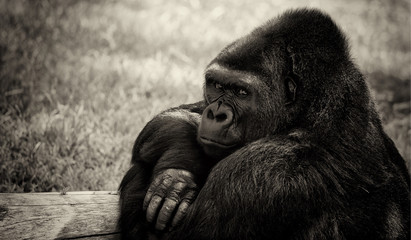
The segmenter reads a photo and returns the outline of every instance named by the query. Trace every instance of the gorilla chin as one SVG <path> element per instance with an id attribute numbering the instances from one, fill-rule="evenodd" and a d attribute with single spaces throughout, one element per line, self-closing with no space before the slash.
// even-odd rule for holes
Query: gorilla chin
<path id="1" fill-rule="evenodd" d="M 221 159 L 221 158 L 226 156 L 233 152 L 241 146 L 238 142 L 230 143 L 225 143 L 219 142 L 209 138 L 201 136 L 200 137 L 199 135 L 197 140 L 202 147 L 207 156 L 217 159 Z"/>

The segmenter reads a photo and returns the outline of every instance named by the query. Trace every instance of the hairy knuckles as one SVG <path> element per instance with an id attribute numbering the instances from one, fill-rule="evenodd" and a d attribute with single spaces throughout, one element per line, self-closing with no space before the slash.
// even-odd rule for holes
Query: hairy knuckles
<path id="1" fill-rule="evenodd" d="M 155 223 L 155 229 L 162 231 L 169 225 L 174 226 L 181 222 L 187 212 L 187 210 L 191 203 L 195 198 L 198 191 L 197 186 L 193 179 L 194 178 L 192 173 L 188 171 L 179 169 L 168 169 L 161 172 L 156 176 L 154 178 L 147 191 L 143 204 L 143 208 L 146 212 L 146 218 L 149 223 Z"/>

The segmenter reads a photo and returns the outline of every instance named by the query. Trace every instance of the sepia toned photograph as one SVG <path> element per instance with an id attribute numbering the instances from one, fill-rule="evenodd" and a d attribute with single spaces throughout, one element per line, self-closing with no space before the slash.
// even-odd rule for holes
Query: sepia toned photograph
<path id="1" fill-rule="evenodd" d="M 407 0 L 223 0 L 0 0 L 0 239 L 202 239 L 207 240 L 240 239 L 410 239 L 411 89 L 411 2 Z"/>

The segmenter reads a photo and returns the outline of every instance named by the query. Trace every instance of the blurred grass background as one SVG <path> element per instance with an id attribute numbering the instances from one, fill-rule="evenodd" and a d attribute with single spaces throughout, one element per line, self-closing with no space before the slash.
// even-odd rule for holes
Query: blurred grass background
<path id="1" fill-rule="evenodd" d="M 102 1 L 51 0 L 47 1 L 0 0 L 0 192 L 60 191 L 64 188 L 70 190 L 116 190 L 120 180 L 129 166 L 133 142 L 140 130 L 154 115 L 167 108 L 202 99 L 203 68 L 224 46 L 286 9 L 304 6 L 320 8 L 329 13 L 348 35 L 351 42 L 353 56 L 367 78 L 376 98 L 386 131 L 393 139 L 406 161 L 410 163 L 410 3 L 406 0 L 387 1 L 383 0 L 368 1 L 348 0 L 326 1 L 314 0 L 310 1 L 284 0 L 274 1 L 218 0 L 142 0 Z"/>

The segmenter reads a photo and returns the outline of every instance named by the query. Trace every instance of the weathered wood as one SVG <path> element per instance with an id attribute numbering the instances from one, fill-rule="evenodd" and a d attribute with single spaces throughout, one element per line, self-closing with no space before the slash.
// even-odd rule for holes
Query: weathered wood
<path id="1" fill-rule="evenodd" d="M 57 193 L 4 193 L 0 194 L 0 239 L 102 239 L 119 239 L 119 234 L 116 228 L 116 223 L 118 215 L 118 196 L 116 192 L 98 191 L 100 192 L 69 192 L 64 195 Z"/>

